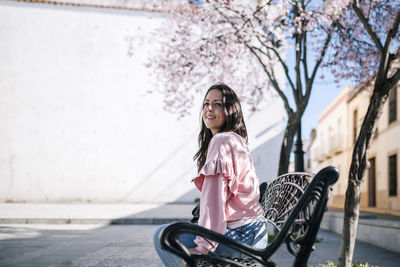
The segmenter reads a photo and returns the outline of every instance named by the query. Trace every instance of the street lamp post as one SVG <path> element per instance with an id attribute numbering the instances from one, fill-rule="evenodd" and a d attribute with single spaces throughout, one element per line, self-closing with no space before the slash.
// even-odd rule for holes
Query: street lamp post
<path id="1" fill-rule="evenodd" d="M 301 125 L 301 119 L 299 122 L 297 135 L 297 139 L 296 141 L 294 155 L 295 153 L 295 171 L 298 172 L 304 172 L 304 152 L 302 148 Z"/>

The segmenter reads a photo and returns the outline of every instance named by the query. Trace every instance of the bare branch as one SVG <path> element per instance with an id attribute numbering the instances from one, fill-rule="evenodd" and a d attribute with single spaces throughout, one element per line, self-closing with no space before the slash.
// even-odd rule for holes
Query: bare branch
<path id="1" fill-rule="evenodd" d="M 300 66 L 302 50 L 301 44 L 299 42 L 299 35 L 297 35 L 296 38 L 296 60 L 295 64 L 296 80 L 296 89 L 294 90 L 293 91 L 294 98 L 297 105 L 299 105 L 300 101 L 300 99 L 298 95 L 299 93 L 301 94 L 302 83 L 301 80 L 301 73 Z"/>
<path id="2" fill-rule="evenodd" d="M 302 53 L 302 61 L 303 65 L 306 89 L 306 94 L 308 90 L 309 78 L 308 71 L 307 54 L 307 50 L 306 46 L 307 42 L 307 32 L 304 32 L 302 35 L 302 48 L 303 46 Z M 303 98 L 303 94 L 301 94 L 302 99 Z"/>
<path id="3" fill-rule="evenodd" d="M 278 83 L 271 74 L 268 70 L 266 66 L 259 55 L 257 53 L 255 50 L 255 48 L 251 46 L 246 42 L 244 44 L 246 45 L 255 56 L 261 65 L 264 71 L 267 75 L 272 83 L 275 90 L 278 93 L 282 100 L 283 100 L 285 109 L 289 116 L 293 114 L 293 111 L 289 104 L 289 102 L 286 96 L 281 89 Z"/>
<path id="4" fill-rule="evenodd" d="M 226 19 L 227 21 L 236 31 L 235 33 L 237 33 L 239 30 L 236 26 L 226 14 L 222 12 L 214 5 L 209 2 L 211 1 L 206 1 L 212 6 L 216 12 Z M 237 11 L 231 10 L 235 12 Z"/>
<path id="5" fill-rule="evenodd" d="M 396 35 L 398 32 L 400 21 L 400 10 L 399 10 L 396 15 L 396 17 L 394 21 L 393 26 L 390 30 L 387 36 L 384 47 L 384 51 L 388 51 L 392 41 L 396 36 Z"/>
<path id="6" fill-rule="evenodd" d="M 388 79 L 388 84 L 389 88 L 393 88 L 398 83 L 400 79 L 400 69 L 398 69 L 393 76 Z"/>
<path id="7" fill-rule="evenodd" d="M 306 92 L 307 90 L 308 77 L 307 56 L 307 46 L 306 48 L 307 42 L 307 32 L 304 27 L 305 27 L 305 22 L 303 19 L 301 25 L 301 30 L 302 32 L 300 36 L 300 41 L 301 53 L 300 57 L 302 57 L 301 60 L 303 65 L 304 75 L 306 86 Z M 299 104 L 301 107 L 303 100 L 302 102 L 303 97 L 303 93 L 302 91 L 303 87 L 302 85 L 297 89 L 301 90 L 298 93 L 299 100 Z M 304 0 L 301 2 L 301 6 L 302 12 L 305 12 L 306 4 L 305 6 Z"/>
<path id="8" fill-rule="evenodd" d="M 273 52 L 278 59 L 282 66 L 285 72 L 286 77 L 292 89 L 296 88 L 295 87 L 291 78 L 289 75 L 289 70 L 286 63 L 285 63 L 280 55 L 277 50 L 273 47 L 267 45 L 261 40 L 259 36 L 256 36 L 257 40 L 259 41 L 262 46 L 269 50 L 273 51 Z M 265 53 L 261 49 L 257 48 L 260 52 Z"/>
<path id="9" fill-rule="evenodd" d="M 295 63 L 296 83 L 296 90 L 293 90 L 293 93 L 295 101 L 297 105 L 297 107 L 300 103 L 300 99 L 299 94 L 301 94 L 302 83 L 301 78 L 301 73 L 300 66 L 302 50 L 302 41 L 301 34 L 297 33 L 293 36 L 295 36 L 295 43 L 296 59 Z M 293 12 L 295 17 L 299 17 L 300 13 L 297 3 L 293 6 Z M 301 25 L 301 30 L 303 27 L 303 25 Z"/>
<path id="10" fill-rule="evenodd" d="M 316 63 L 312 72 L 311 76 L 306 85 L 306 91 L 305 100 L 307 104 L 308 102 L 308 100 L 311 94 L 312 89 L 312 85 L 316 76 L 317 71 L 323 60 L 328 49 L 330 41 L 331 41 L 332 35 L 334 31 L 333 30 L 335 27 L 335 23 L 333 23 L 327 34 L 327 37 L 324 43 L 323 48 L 321 52 L 321 54 Z"/>
<path id="11" fill-rule="evenodd" d="M 262 10 L 265 7 L 271 4 L 271 0 L 270 0 L 263 5 L 258 6 L 256 9 L 253 13 L 251 17 L 245 20 L 240 16 L 240 12 L 234 9 L 227 5 L 224 5 L 223 8 L 234 13 L 238 14 L 238 18 L 241 18 L 243 21 L 243 25 L 242 23 L 241 27 L 234 27 L 236 31 L 235 32 L 236 35 L 241 30 L 249 23 L 251 24 L 252 22 L 251 23 L 252 18 L 256 18 L 260 21 L 261 20 L 256 17 L 256 14 Z M 231 20 L 231 19 L 222 12 L 221 12 L 217 6 L 213 4 L 212 5 L 210 1 L 206 1 L 211 4 L 216 11 L 222 16 L 226 19 L 227 19 L 229 23 L 233 26 L 234 23 Z"/>
<path id="12" fill-rule="evenodd" d="M 377 79 L 380 80 L 385 80 L 387 79 L 387 75 L 389 71 L 392 62 L 391 61 L 390 47 L 393 39 L 396 35 L 397 34 L 400 20 L 400 11 L 398 11 L 396 18 L 393 24 L 393 27 L 390 29 L 386 38 L 385 44 L 381 58 L 377 75 Z"/>

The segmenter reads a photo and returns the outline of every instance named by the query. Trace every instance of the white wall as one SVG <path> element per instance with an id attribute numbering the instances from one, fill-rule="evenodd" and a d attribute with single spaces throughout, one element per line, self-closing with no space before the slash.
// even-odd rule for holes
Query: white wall
<path id="1" fill-rule="evenodd" d="M 193 107 L 191 116 L 178 120 L 176 115 L 166 113 L 162 108 L 162 96 L 155 94 L 149 95 L 145 93 L 150 87 L 148 71 L 143 65 L 149 46 L 137 46 L 132 57 L 128 56 L 129 44 L 126 39 L 133 35 L 147 35 L 164 19 L 158 18 L 149 19 L 145 13 L 107 9 L 84 8 L 2 1 L 0 6 L 0 129 L 0 201 L 55 202 L 155 202 L 192 201 L 198 194 L 190 182 L 197 172 L 192 156 L 196 152 L 200 105 Z M 276 176 L 279 150 L 283 134 L 285 117 L 283 108 L 279 101 L 268 104 L 260 113 L 247 118 L 250 143 L 257 171 L 261 179 Z"/>

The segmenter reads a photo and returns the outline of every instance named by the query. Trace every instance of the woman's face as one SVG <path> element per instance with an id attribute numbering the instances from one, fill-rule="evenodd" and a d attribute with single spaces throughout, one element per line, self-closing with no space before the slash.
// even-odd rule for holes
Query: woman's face
<path id="1" fill-rule="evenodd" d="M 208 93 L 204 101 L 203 106 L 203 110 L 202 117 L 203 115 L 203 120 L 207 128 L 211 130 L 212 134 L 214 135 L 219 132 L 220 128 L 222 127 L 225 122 L 225 115 L 223 103 L 223 99 L 222 92 L 218 90 L 212 90 L 208 92 Z"/>

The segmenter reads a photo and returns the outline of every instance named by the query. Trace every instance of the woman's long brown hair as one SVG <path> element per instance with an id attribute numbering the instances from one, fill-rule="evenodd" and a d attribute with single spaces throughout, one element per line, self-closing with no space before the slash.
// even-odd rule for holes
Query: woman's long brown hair
<path id="1" fill-rule="evenodd" d="M 217 83 L 209 88 L 204 98 L 203 104 L 210 90 L 219 90 L 222 94 L 224 111 L 226 116 L 225 121 L 221 128 L 220 128 L 219 132 L 235 132 L 246 140 L 246 143 L 248 140 L 247 131 L 243 117 L 242 111 L 239 99 L 235 93 L 230 87 L 225 84 L 221 83 Z M 201 129 L 198 138 L 199 149 L 195 155 L 193 160 L 197 160 L 198 171 L 200 171 L 206 161 L 207 155 L 208 146 L 213 136 L 211 130 L 207 128 L 203 120 L 202 113 L 201 111 Z"/>

